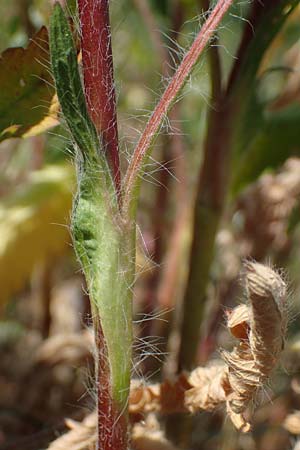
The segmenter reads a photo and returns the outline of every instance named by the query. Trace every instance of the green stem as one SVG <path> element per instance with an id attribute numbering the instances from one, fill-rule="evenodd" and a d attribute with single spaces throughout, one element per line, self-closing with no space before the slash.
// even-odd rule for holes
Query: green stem
<path id="1" fill-rule="evenodd" d="M 118 205 L 114 191 L 103 193 L 99 186 L 97 166 L 89 165 L 79 175 L 79 190 L 73 212 L 72 227 L 75 249 L 84 271 L 90 295 L 97 346 L 97 356 L 96 379 L 98 390 L 98 411 L 99 415 L 98 438 L 98 449 L 105 450 L 112 448 L 118 450 L 127 450 L 128 438 L 128 428 L 127 407 L 131 370 L 132 326 L 132 286 L 134 281 L 135 257 L 135 229 L 134 225 L 124 227 L 120 219 L 118 211 Z"/>
<path id="2" fill-rule="evenodd" d="M 135 273 L 135 226 L 133 221 L 127 220 L 125 224 L 120 215 L 117 191 L 103 147 L 103 140 L 98 137 L 94 126 L 88 114 L 77 64 L 76 52 L 68 23 L 61 7 L 56 3 L 50 23 L 50 43 L 52 67 L 61 108 L 75 144 L 75 152 L 77 166 L 78 192 L 73 206 L 72 223 L 72 233 L 75 249 L 85 275 L 90 296 L 96 340 L 96 377 L 98 405 L 98 435 L 97 450 L 126 450 L 128 446 L 128 419 L 127 408 L 131 370 L 132 326 L 132 290 Z"/>
<path id="3" fill-rule="evenodd" d="M 178 362 L 179 370 L 192 368 L 195 364 L 200 334 L 200 326 L 202 319 L 210 268 L 214 252 L 215 239 L 224 206 L 228 184 L 228 179 L 232 131 L 233 107 L 223 105 L 222 109 L 210 111 L 208 130 L 205 146 L 205 153 L 199 181 L 194 212 L 194 231 L 190 257 L 190 269 L 188 277 L 183 309 L 183 318 L 181 332 L 181 343 Z"/>

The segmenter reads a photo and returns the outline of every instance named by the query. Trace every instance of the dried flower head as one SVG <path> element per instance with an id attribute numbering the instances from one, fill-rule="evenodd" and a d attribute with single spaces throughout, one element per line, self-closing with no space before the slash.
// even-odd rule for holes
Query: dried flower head
<path id="1" fill-rule="evenodd" d="M 286 303 L 287 287 L 279 274 L 269 267 L 258 263 L 248 261 L 244 263 L 244 276 L 248 302 L 249 326 L 248 335 L 243 337 L 231 353 L 223 351 L 222 356 L 228 367 L 228 375 L 224 385 L 227 395 L 227 410 L 234 422 L 241 419 L 241 428 L 248 427 L 242 415 L 257 391 L 266 381 L 277 364 L 282 350 L 287 323 L 287 310 Z"/>

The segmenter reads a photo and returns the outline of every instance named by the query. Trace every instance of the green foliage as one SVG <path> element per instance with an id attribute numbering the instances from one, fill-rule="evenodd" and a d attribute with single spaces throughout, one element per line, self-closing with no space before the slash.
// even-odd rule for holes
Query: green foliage
<path id="1" fill-rule="evenodd" d="M 36 134 L 58 123 L 55 115 L 55 106 L 51 105 L 55 91 L 51 84 L 52 80 L 48 68 L 48 34 L 46 28 L 42 28 L 36 35 L 30 43 L 27 49 L 19 48 L 11 48 L 3 52 L 0 59 L 0 141 L 12 137 L 21 137 L 33 127 L 40 124 L 48 116 L 47 125 L 41 126 L 32 134 Z M 52 118 L 50 113 L 54 114 Z"/>
<path id="2" fill-rule="evenodd" d="M 265 169 L 275 167 L 291 155 L 299 141 L 297 137 L 295 126 L 299 116 L 299 108 L 293 107 L 294 118 L 290 110 L 282 113 L 271 114 L 266 112 L 267 105 L 260 101 L 258 94 L 261 80 L 259 78 L 258 73 L 264 57 L 272 42 L 282 29 L 288 18 L 299 3 L 299 0 L 288 1 L 284 0 L 278 0 L 275 5 L 271 3 L 261 10 L 260 15 L 256 18 L 255 33 L 244 46 L 243 52 L 239 56 L 241 61 L 236 64 L 237 69 L 231 81 L 231 94 L 235 99 L 234 109 L 239 112 L 233 125 L 233 151 L 231 185 L 231 194 L 235 195 L 237 191 L 253 180 Z M 288 127 L 288 133 L 282 133 L 283 127 Z"/>
<path id="3" fill-rule="evenodd" d="M 30 277 L 35 265 L 50 257 L 66 251 L 70 240 L 68 226 L 72 200 L 72 188 L 74 184 L 74 172 L 70 165 L 55 165 L 46 167 L 39 171 L 32 172 L 26 187 L 23 186 L 13 194 L 0 202 L 0 231 L 2 236 L 0 250 L 0 281 L 1 285 L 0 298 L 0 306 L 3 306 L 10 297 L 23 287 Z"/>
<path id="4" fill-rule="evenodd" d="M 300 109 L 298 104 L 292 104 L 291 106 L 275 113 L 266 114 L 266 117 L 262 117 L 259 129 L 256 129 L 255 137 L 251 141 L 237 162 L 234 168 L 234 173 L 232 187 L 232 192 L 236 194 L 240 190 L 248 184 L 255 180 L 265 169 L 273 169 L 284 163 L 287 158 L 293 155 L 300 157 L 300 136 L 299 132 L 300 114 Z"/>

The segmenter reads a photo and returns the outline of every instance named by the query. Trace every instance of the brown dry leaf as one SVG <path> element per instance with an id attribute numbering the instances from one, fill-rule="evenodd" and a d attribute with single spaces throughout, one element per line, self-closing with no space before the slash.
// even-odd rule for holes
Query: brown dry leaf
<path id="1" fill-rule="evenodd" d="M 249 315 L 250 311 L 247 305 L 242 304 L 238 306 L 232 310 L 226 312 L 227 320 L 227 326 L 229 330 L 233 336 L 239 339 L 247 339 L 249 331 Z"/>
<path id="2" fill-rule="evenodd" d="M 244 432 L 248 425 L 243 415 L 249 403 L 253 398 L 256 392 L 266 381 L 277 364 L 282 350 L 287 324 L 286 285 L 279 275 L 272 269 L 261 264 L 248 261 L 244 263 L 246 289 L 250 310 L 250 326 L 249 339 L 243 340 L 237 345 L 231 353 L 223 351 L 222 356 L 228 367 L 228 381 L 224 386 L 227 396 L 227 410 L 234 423 L 241 423 Z"/>
<path id="3" fill-rule="evenodd" d="M 185 391 L 185 405 L 188 410 L 193 413 L 201 409 L 211 411 L 217 406 L 226 401 L 225 392 L 223 388 L 223 382 L 227 367 L 217 362 L 216 364 L 209 367 L 200 367 L 192 371 L 188 379 L 191 386 L 191 388 Z"/>
<path id="4" fill-rule="evenodd" d="M 262 259 L 266 252 L 271 247 L 278 252 L 283 251 L 289 244 L 288 232 L 289 218 L 293 210 L 299 202 L 300 190 L 300 158 L 289 158 L 285 163 L 279 173 L 275 174 L 266 174 L 262 176 L 246 190 L 241 196 L 238 202 L 238 210 L 244 217 L 244 225 L 242 234 L 238 237 L 241 247 L 245 253 L 257 259 Z"/>
<path id="5" fill-rule="evenodd" d="M 47 450 L 95 450 L 97 417 L 96 412 L 94 412 L 86 417 L 81 423 L 69 420 L 66 421 L 67 426 L 70 428 L 70 431 L 66 433 L 51 443 Z"/>
<path id="6" fill-rule="evenodd" d="M 141 412 L 146 413 L 152 411 L 160 411 L 161 407 L 160 390 L 161 384 L 148 385 L 150 386 L 144 385 L 140 380 L 132 380 L 130 393 L 129 400 L 129 412 L 132 414 L 137 414 Z"/>
<path id="7" fill-rule="evenodd" d="M 137 380 L 133 380 L 131 384 L 131 388 L 129 402 L 129 412 L 132 414 L 154 412 L 159 412 L 163 414 L 167 414 L 175 412 L 187 411 L 185 404 L 185 392 L 192 387 L 188 379 L 188 374 L 182 373 L 177 377 L 175 381 L 167 380 L 160 384 L 149 385 L 145 385 L 141 382 Z"/>
<path id="8" fill-rule="evenodd" d="M 147 418 L 145 422 L 141 424 L 139 423 L 135 424 L 132 431 L 132 448 L 135 450 L 176 450 L 176 448 L 165 438 L 164 434 L 160 428 L 159 423 L 154 414 L 150 414 Z"/>

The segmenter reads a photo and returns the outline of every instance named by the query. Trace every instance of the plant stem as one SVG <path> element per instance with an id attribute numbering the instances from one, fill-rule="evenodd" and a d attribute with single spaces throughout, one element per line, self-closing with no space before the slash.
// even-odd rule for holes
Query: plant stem
<path id="1" fill-rule="evenodd" d="M 117 192 L 119 193 L 121 180 L 119 155 L 116 104 L 113 70 L 113 62 L 111 42 L 111 34 L 109 18 L 109 0 L 78 0 L 78 5 L 80 22 L 81 38 L 82 59 L 85 93 L 89 114 L 101 138 L 104 152 L 106 153 L 112 169 L 115 184 Z"/>
<path id="2" fill-rule="evenodd" d="M 124 222 L 120 216 L 118 195 L 116 195 L 116 183 L 112 180 L 111 171 L 106 156 L 103 139 L 99 139 L 95 127 L 88 114 L 77 63 L 77 56 L 69 25 L 61 6 L 57 3 L 54 8 L 50 24 L 50 39 L 51 61 L 60 105 L 75 145 L 75 158 L 77 169 L 78 193 L 73 204 L 72 221 L 72 234 L 75 250 L 84 272 L 90 297 L 96 341 L 96 377 L 98 404 L 98 423 L 97 450 L 128 450 L 128 418 L 127 409 L 131 370 L 132 332 L 132 289 L 135 273 L 135 222 L 129 221 Z"/>
<path id="3" fill-rule="evenodd" d="M 204 161 L 201 169 L 194 213 L 194 233 L 190 257 L 190 266 L 183 308 L 183 319 L 181 331 L 181 344 L 179 353 L 178 370 L 190 369 L 195 363 L 200 331 L 200 327 L 205 301 L 207 281 L 214 251 L 215 238 L 222 213 L 228 185 L 228 175 L 232 134 L 232 105 L 219 103 L 218 109 L 210 111 L 208 130 L 205 145 Z"/>
<path id="4" fill-rule="evenodd" d="M 113 192 L 102 193 L 98 179 L 99 169 L 92 164 L 78 175 L 79 185 L 79 191 L 74 208 L 72 222 L 72 231 L 76 252 L 84 270 L 90 295 L 96 339 L 96 373 L 98 420 L 98 431 L 97 450 L 126 450 L 128 442 L 128 424 L 127 403 L 129 391 L 131 368 L 132 330 L 132 288 L 135 270 L 135 226 L 124 227 L 119 217 L 117 202 Z"/>

